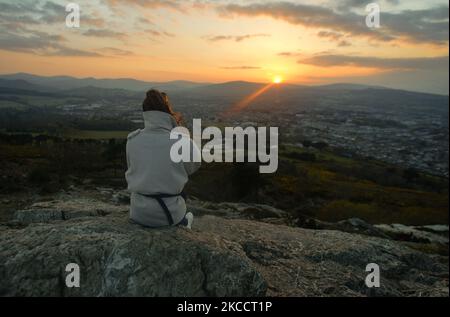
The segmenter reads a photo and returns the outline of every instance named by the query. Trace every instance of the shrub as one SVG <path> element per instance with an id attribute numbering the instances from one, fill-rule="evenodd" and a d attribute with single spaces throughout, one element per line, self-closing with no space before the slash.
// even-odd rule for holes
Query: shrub
<path id="1" fill-rule="evenodd" d="M 43 184 L 47 183 L 51 181 L 51 175 L 49 169 L 46 167 L 39 166 L 32 169 L 30 173 L 28 175 L 28 180 L 31 182 L 35 184 Z"/>

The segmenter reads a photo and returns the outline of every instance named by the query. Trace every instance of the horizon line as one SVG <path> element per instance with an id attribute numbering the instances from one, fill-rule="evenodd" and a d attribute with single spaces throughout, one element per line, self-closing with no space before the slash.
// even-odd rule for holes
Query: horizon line
<path id="1" fill-rule="evenodd" d="M 14 73 L 0 73 L 0 76 L 24 75 L 28 75 L 47 78 L 66 77 L 81 80 L 91 79 L 98 80 L 132 80 L 152 84 L 164 84 L 176 82 L 187 82 L 202 85 L 217 85 L 233 83 L 238 83 L 238 82 L 251 84 L 266 85 L 270 83 L 270 81 L 266 82 L 257 82 L 235 79 L 237 80 L 223 81 L 218 81 L 204 82 L 181 79 L 177 79 L 165 81 L 151 81 L 133 78 L 134 77 L 96 77 L 92 76 L 84 77 L 79 77 L 72 75 L 42 75 L 34 73 L 22 72 L 16 72 Z M 345 85 L 364 86 L 368 88 L 373 88 L 394 90 L 410 92 L 444 96 L 449 96 L 449 93 L 439 93 L 405 89 L 403 88 L 395 88 L 381 85 L 371 84 L 365 84 L 350 82 L 338 82 L 315 84 L 307 84 L 291 82 L 287 80 L 277 85 L 282 86 L 313 87 L 323 87 L 337 85 Z"/>

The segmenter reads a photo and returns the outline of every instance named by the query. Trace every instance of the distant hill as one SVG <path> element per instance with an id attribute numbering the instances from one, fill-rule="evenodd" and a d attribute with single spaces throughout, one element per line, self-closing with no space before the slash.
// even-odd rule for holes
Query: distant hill
<path id="1" fill-rule="evenodd" d="M 17 89 L 21 90 L 38 91 L 42 91 L 40 92 L 46 91 L 50 91 L 49 87 L 44 87 L 39 85 L 33 84 L 25 80 L 21 79 L 15 79 L 11 80 L 3 79 L 0 78 L 0 87 L 2 88 Z"/>
<path id="2" fill-rule="evenodd" d="M 154 88 L 167 92 L 177 102 L 181 104 L 183 100 L 190 99 L 217 101 L 236 102 L 257 92 L 269 84 L 241 81 L 234 81 L 216 84 L 197 83 L 188 81 L 152 82 L 147 82 L 130 79 L 111 79 L 77 78 L 65 76 L 46 77 L 23 73 L 0 75 L 0 95 L 34 95 L 51 94 L 57 97 L 80 97 L 93 99 L 107 99 L 111 100 L 127 98 L 142 100 L 147 89 Z M 407 112 L 426 109 L 434 109 L 440 111 L 448 111 L 448 96 L 393 89 L 382 87 L 343 83 L 318 86 L 306 86 L 290 84 L 275 85 L 255 99 L 256 103 L 263 101 L 260 105 L 254 105 L 254 110 L 258 107 L 270 109 L 275 102 L 280 109 L 303 109 L 307 107 L 324 107 L 335 106 L 342 110 L 352 107 L 375 108 L 388 110 L 393 108 Z"/>
<path id="3" fill-rule="evenodd" d="M 57 98 L 74 97 L 79 97 L 96 99 L 100 98 L 107 99 L 111 99 L 119 97 L 136 98 L 140 98 L 143 96 L 143 92 L 138 92 L 122 89 L 114 89 L 102 88 L 91 86 L 87 86 L 71 89 L 57 90 L 42 86 L 32 84 L 24 80 L 10 80 L 0 79 L 0 95 L 36 96 L 44 96 Z"/>
<path id="4" fill-rule="evenodd" d="M 390 89 L 385 87 L 379 86 L 375 86 L 358 84 L 346 83 L 337 83 L 335 84 L 330 84 L 326 85 L 314 86 L 322 89 L 339 90 L 361 90 L 373 88 L 380 89 Z"/>
<path id="5" fill-rule="evenodd" d="M 118 97 L 138 98 L 142 97 L 143 93 L 122 89 L 112 89 L 102 88 L 91 86 L 87 86 L 83 87 L 78 88 L 59 91 L 59 94 L 66 96 L 76 97 L 97 98 L 101 98 L 108 99 Z"/>
<path id="6" fill-rule="evenodd" d="M 106 89 L 114 89 L 127 90 L 137 92 L 144 92 L 151 88 L 159 89 L 168 93 L 186 93 L 190 95 L 197 95 L 208 97 L 241 97 L 250 94 L 267 85 L 267 83 L 261 83 L 242 81 L 233 81 L 215 84 L 179 80 L 164 82 L 155 82 L 143 81 L 129 78 L 107 79 L 99 79 L 91 77 L 85 78 L 79 78 L 68 76 L 42 76 L 25 73 L 16 73 L 0 75 L 0 87 L 49 92 L 64 91 L 89 87 L 94 87 Z M 275 87 L 278 93 L 306 92 L 319 90 L 340 91 L 358 91 L 370 89 L 397 90 L 385 87 L 346 83 L 336 83 L 334 84 L 311 86 L 305 86 L 293 84 L 283 84 Z"/>
<path id="7" fill-rule="evenodd" d="M 262 88 L 265 84 L 260 83 L 256 83 L 241 81 L 232 81 L 234 82 L 229 82 L 217 84 L 212 84 L 194 88 L 190 91 L 193 94 L 201 95 L 207 97 L 233 97 L 250 94 Z"/>
<path id="8" fill-rule="evenodd" d="M 109 89 L 120 89 L 143 92 L 151 88 L 158 88 L 162 90 L 166 90 L 172 92 L 184 89 L 190 89 L 204 84 L 187 81 L 154 82 L 149 82 L 126 78 L 120 79 L 107 79 L 85 78 L 78 78 L 67 76 L 51 76 L 53 77 L 40 76 L 24 73 L 0 75 L 0 79 L 12 81 L 19 80 L 28 82 L 29 84 L 46 87 L 55 90 L 67 90 L 80 88 L 88 86 Z"/>
<path id="9" fill-rule="evenodd" d="M 267 83 L 258 83 L 242 81 L 233 81 L 224 83 L 214 84 L 197 87 L 191 90 L 190 93 L 201 96 L 206 97 L 238 98 L 242 98 L 246 96 L 250 95 L 262 89 L 270 84 Z M 310 87 L 290 84 L 284 84 L 280 85 L 276 85 L 266 92 L 265 93 L 266 95 L 270 95 L 274 93 L 282 94 L 286 93 L 301 92 Z"/>

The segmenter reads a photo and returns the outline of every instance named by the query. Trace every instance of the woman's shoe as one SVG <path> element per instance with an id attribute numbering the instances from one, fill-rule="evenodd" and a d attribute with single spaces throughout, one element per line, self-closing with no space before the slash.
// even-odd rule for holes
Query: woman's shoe
<path id="1" fill-rule="evenodd" d="M 188 223 L 187 222 L 186 228 L 188 229 L 192 229 L 192 224 L 194 219 L 194 215 L 190 212 L 188 212 L 185 217 L 186 218 Z"/>

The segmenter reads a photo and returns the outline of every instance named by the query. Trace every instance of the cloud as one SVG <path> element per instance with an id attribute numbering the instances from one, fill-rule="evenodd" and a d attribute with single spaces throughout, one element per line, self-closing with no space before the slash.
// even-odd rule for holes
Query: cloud
<path id="1" fill-rule="evenodd" d="M 16 24 L 27 25 L 32 25 L 41 24 L 44 22 L 48 24 L 65 23 L 66 15 L 65 6 L 51 1 L 40 2 L 36 1 L 24 3 L 19 3 L 18 1 L 14 3 L 10 3 L 0 2 L 0 21 L 4 22 L 7 21 L 16 20 Z M 102 26 L 106 23 L 103 19 L 96 16 L 91 12 L 82 12 L 82 23 L 85 25 Z"/>
<path id="2" fill-rule="evenodd" d="M 229 67 L 221 67 L 221 69 L 232 70 L 256 70 L 261 69 L 261 67 L 249 66 L 233 66 Z"/>
<path id="3" fill-rule="evenodd" d="M 27 12 L 38 13 L 40 12 L 37 7 L 35 2 L 34 4 L 28 3 L 22 3 L 18 2 L 12 3 L 0 2 L 0 11 L 3 13 L 14 14 Z"/>
<path id="4" fill-rule="evenodd" d="M 343 41 L 339 41 L 338 46 L 339 47 L 348 47 L 352 45 L 349 41 L 345 40 L 341 40 Z"/>
<path id="5" fill-rule="evenodd" d="M 4 32 L 0 34 L 0 49 L 9 51 L 18 52 L 31 53 L 39 55 L 54 56 L 88 56 L 92 57 L 101 56 L 100 54 L 93 52 L 70 48 L 62 43 L 66 40 L 62 36 L 49 34 L 44 32 L 35 31 L 31 31 L 27 34 L 17 34 L 9 32 Z"/>
<path id="6" fill-rule="evenodd" d="M 80 24 L 84 26 L 85 25 L 97 27 L 101 27 L 105 26 L 106 23 L 104 19 L 96 16 L 92 15 L 83 14 L 83 16 L 80 22 Z"/>
<path id="7" fill-rule="evenodd" d="M 448 5 L 424 10 L 407 10 L 397 14 L 383 12 L 381 16 L 381 22 L 388 32 L 392 32 L 397 36 L 403 37 L 411 42 L 420 43 L 431 43 L 441 45 L 448 45 L 449 35 L 449 16 Z"/>
<path id="8" fill-rule="evenodd" d="M 159 31 L 151 29 L 149 29 L 144 32 L 148 33 L 153 36 L 158 37 L 175 37 L 175 34 L 169 32 L 163 31 Z"/>
<path id="9" fill-rule="evenodd" d="M 64 56 L 77 57 L 75 56 L 82 57 L 99 57 L 104 56 L 98 53 L 89 51 L 76 49 L 64 46 L 58 46 L 53 51 L 51 50 L 44 53 L 41 55 L 54 56 Z"/>
<path id="10" fill-rule="evenodd" d="M 52 27 L 56 23 L 60 23 L 62 28 L 65 28 L 65 19 L 66 15 L 65 6 L 59 4 L 52 1 L 29 1 L 25 3 L 17 2 L 0 2 L 0 28 L 2 31 L 0 34 L 0 49 L 15 52 L 19 52 L 50 56 L 89 56 L 94 57 L 102 55 L 94 51 L 84 50 L 76 48 L 72 48 L 67 45 L 67 40 L 63 35 L 50 32 L 41 31 L 47 27 Z M 95 17 L 87 12 L 83 16 L 82 23 L 88 25 L 89 23 L 100 25 L 104 20 Z"/>
<path id="11" fill-rule="evenodd" d="M 386 58 L 367 56 L 334 55 L 333 55 L 319 55 L 299 60 L 298 63 L 323 67 L 344 66 L 364 67 L 369 68 L 375 68 L 385 70 L 432 70 L 430 69 L 439 70 L 448 70 L 449 64 L 449 57 L 447 56 L 426 57 L 416 58 Z"/>
<path id="12" fill-rule="evenodd" d="M 287 57 L 298 57 L 302 55 L 302 53 L 298 52 L 281 52 L 277 54 L 278 56 Z"/>
<path id="13" fill-rule="evenodd" d="M 219 6 L 217 10 L 222 16 L 232 18 L 236 16 L 258 17 L 263 16 L 284 21 L 290 24 L 313 28 L 320 28 L 342 33 L 348 36 L 363 37 L 382 42 L 401 40 L 418 43 L 430 43 L 440 45 L 448 44 L 448 5 L 444 5 L 421 10 L 407 10 L 396 13 L 381 12 L 381 28 L 377 29 L 368 28 L 365 23 L 365 16 L 348 11 L 344 12 L 336 11 L 332 8 L 315 5 L 300 4 L 289 2 L 281 2 L 270 1 L 262 3 L 254 3 L 246 5 L 232 4 Z"/>
<path id="14" fill-rule="evenodd" d="M 89 29 L 83 33 L 83 35 L 93 37 L 100 37 L 105 38 L 105 37 L 109 38 L 124 39 L 126 36 L 126 34 L 124 33 L 114 31 L 107 29 Z"/>
<path id="15" fill-rule="evenodd" d="M 102 52 L 102 53 L 117 56 L 130 56 L 135 54 L 131 51 L 120 49 L 112 47 L 105 47 L 98 50 Z"/>
<path id="16" fill-rule="evenodd" d="M 167 9 L 181 12 L 186 13 L 191 9 L 198 10 L 213 9 L 220 5 L 221 5 L 222 0 L 213 0 L 215 1 L 207 0 L 104 0 L 105 3 L 110 6 L 113 10 L 120 6 L 135 6 L 147 9 Z"/>
<path id="17" fill-rule="evenodd" d="M 365 9 L 367 5 L 371 2 L 367 0 L 336 0 L 332 2 L 336 5 L 338 9 L 347 11 L 350 9 L 358 8 L 361 9 Z M 394 5 L 398 5 L 400 2 L 400 0 L 385 0 L 383 1 L 381 0 L 376 2 L 380 4 L 384 1 L 383 6 L 382 4 L 383 7 L 385 2 L 385 4 Z"/>
<path id="18" fill-rule="evenodd" d="M 154 23 L 149 19 L 145 17 L 139 17 L 136 21 L 137 24 L 150 25 L 154 25 Z"/>
<path id="19" fill-rule="evenodd" d="M 342 33 L 330 31 L 321 31 L 317 33 L 317 36 L 321 38 L 327 38 L 336 41 L 341 40 L 344 35 Z"/>
<path id="20" fill-rule="evenodd" d="M 104 1 L 113 8 L 120 6 L 130 6 L 130 5 L 153 9 L 163 8 L 176 10 L 183 11 L 183 5 L 182 1 L 176 0 L 106 0 Z"/>
<path id="21" fill-rule="evenodd" d="M 272 35 L 266 34 L 248 34 L 244 35 L 226 35 L 208 36 L 202 37 L 208 41 L 212 42 L 225 41 L 229 41 L 242 42 L 242 41 L 260 37 L 269 37 Z"/>
<path id="22" fill-rule="evenodd" d="M 41 8 L 40 13 L 41 17 L 40 18 L 41 21 L 48 23 L 57 23 L 59 22 L 64 23 L 66 14 L 65 11 L 65 6 L 60 5 L 50 1 L 47 1 Z"/>
<path id="23" fill-rule="evenodd" d="M 353 45 L 349 42 L 351 41 L 346 40 L 344 34 L 338 32 L 328 31 L 321 31 L 317 33 L 317 36 L 320 38 L 324 38 L 328 39 L 332 41 L 338 42 L 337 45 L 339 47 L 347 47 Z"/>

